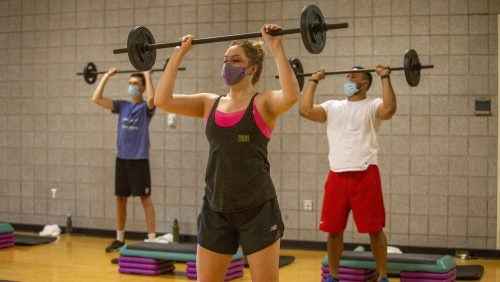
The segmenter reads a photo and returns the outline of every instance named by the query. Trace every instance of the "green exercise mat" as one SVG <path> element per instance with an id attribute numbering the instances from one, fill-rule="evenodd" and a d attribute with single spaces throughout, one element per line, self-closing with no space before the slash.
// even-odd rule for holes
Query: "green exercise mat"
<path id="1" fill-rule="evenodd" d="M 410 253 L 404 254 L 396 254 L 390 253 L 388 256 L 388 271 L 391 273 L 398 273 L 402 271 L 419 271 L 439 273 L 446 273 L 456 266 L 453 258 L 448 255 L 443 256 L 441 255 L 419 254 Z M 376 265 L 371 252 L 344 251 L 341 258 L 340 263 L 341 267 L 359 268 L 370 269 L 375 269 Z M 328 265 L 328 258 L 326 255 L 322 261 L 322 265 Z"/>
<path id="2" fill-rule="evenodd" d="M 164 246 L 155 246 L 158 248 L 155 250 L 145 250 L 137 249 L 137 246 L 133 247 L 134 249 L 129 248 L 132 245 L 126 245 L 120 249 L 120 255 L 125 256 L 136 256 L 141 257 L 162 259 L 166 260 L 187 261 L 196 261 L 196 253 L 187 253 L 175 252 L 176 246 L 172 246 L 180 244 L 168 244 L 156 243 Z M 233 259 L 243 259 L 243 252 L 239 248 L 237 253 L 233 255 Z M 148 246 L 149 249 L 152 246 Z"/>
<path id="3" fill-rule="evenodd" d="M 11 224 L 7 223 L 0 223 L 0 233 L 9 233 L 14 232 L 14 229 Z"/>

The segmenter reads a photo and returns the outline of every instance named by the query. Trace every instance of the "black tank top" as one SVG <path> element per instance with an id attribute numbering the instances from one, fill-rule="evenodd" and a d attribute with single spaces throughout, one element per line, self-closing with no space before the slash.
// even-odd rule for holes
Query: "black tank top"
<path id="1" fill-rule="evenodd" d="M 220 212 L 233 212 L 255 207 L 277 196 L 270 175 L 270 166 L 267 156 L 267 145 L 269 140 L 260 130 L 255 121 L 253 113 L 253 101 L 258 92 L 252 98 L 241 120 L 233 126 L 227 127 L 219 127 L 215 122 L 215 112 L 222 96 L 216 100 L 207 121 L 205 132 L 210 147 L 205 179 L 206 183 L 204 201 L 208 202 L 211 209 Z"/>

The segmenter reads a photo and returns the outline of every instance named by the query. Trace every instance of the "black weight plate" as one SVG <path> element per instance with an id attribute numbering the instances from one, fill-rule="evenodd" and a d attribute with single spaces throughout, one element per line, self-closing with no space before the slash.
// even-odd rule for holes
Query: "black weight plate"
<path id="1" fill-rule="evenodd" d="M 297 58 L 290 58 L 289 60 L 289 64 L 290 64 L 295 75 L 299 84 L 299 87 L 301 91 L 302 91 L 304 83 L 304 76 L 300 76 L 297 74 L 303 74 L 303 67 L 301 61 Z"/>
<path id="2" fill-rule="evenodd" d="M 304 45 L 309 52 L 313 54 L 317 54 L 321 53 L 325 46 L 326 42 L 326 34 L 325 23 L 323 15 L 321 11 L 318 6 L 314 5 L 308 5 L 303 8 L 301 14 L 300 27 L 302 39 Z"/>
<path id="3" fill-rule="evenodd" d="M 89 84 L 94 84 L 97 78 L 97 69 L 95 64 L 91 62 L 85 65 L 83 71 L 84 80 Z"/>
<path id="4" fill-rule="evenodd" d="M 155 62 L 156 58 L 156 49 L 145 50 L 144 45 L 156 43 L 152 34 L 146 27 L 142 26 L 137 26 L 130 31 L 127 41 L 127 50 L 130 61 L 134 68 L 140 71 L 146 71 L 152 68 Z"/>
<path id="5" fill-rule="evenodd" d="M 418 85 L 420 80 L 420 73 L 422 65 L 421 66 L 417 52 L 413 49 L 409 49 L 405 52 L 404 59 L 404 71 L 407 82 L 411 87 L 414 87 Z"/>

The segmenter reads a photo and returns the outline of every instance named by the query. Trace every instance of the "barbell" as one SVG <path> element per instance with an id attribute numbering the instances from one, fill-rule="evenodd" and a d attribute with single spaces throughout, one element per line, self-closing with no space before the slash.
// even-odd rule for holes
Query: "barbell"
<path id="1" fill-rule="evenodd" d="M 98 74 L 103 74 L 108 72 L 106 71 L 97 71 L 97 67 L 96 66 L 93 62 L 89 62 L 84 66 L 83 71 L 84 72 L 79 72 L 75 74 L 78 75 L 83 75 L 84 79 L 88 84 L 91 84 L 95 83 Z M 115 73 L 132 73 L 137 72 L 137 70 L 116 70 Z M 151 69 L 153 70 L 151 71 L 163 71 L 166 65 L 165 63 L 164 68 Z M 186 68 L 182 67 L 177 70 L 186 70 L 184 69 Z"/>
<path id="2" fill-rule="evenodd" d="M 404 58 L 404 62 L 403 67 L 390 67 L 391 71 L 397 71 L 404 70 L 406 80 L 410 87 L 414 87 L 418 85 L 420 80 L 420 73 L 421 69 L 434 68 L 434 65 L 421 65 L 417 52 L 413 49 L 408 49 L 405 53 Z M 313 75 L 315 73 L 303 73 L 303 67 L 301 61 L 297 58 L 291 58 L 289 62 L 299 83 L 300 90 L 302 90 L 304 83 L 304 77 Z M 351 73 L 373 72 L 377 69 L 371 68 L 373 69 L 358 69 L 337 71 L 325 72 L 325 75 L 350 74 Z M 274 76 L 277 78 L 279 76 Z"/>
<path id="3" fill-rule="evenodd" d="M 280 35 L 301 33 L 303 44 L 310 53 L 315 54 L 321 53 L 325 46 L 326 40 L 326 30 L 348 28 L 348 23 L 326 24 L 321 10 L 315 5 L 307 5 L 302 9 L 300 21 L 300 28 L 289 29 L 285 29 L 269 32 L 269 34 L 275 36 Z M 156 49 L 176 47 L 181 45 L 181 41 L 166 43 L 156 43 L 152 34 L 145 26 L 136 26 L 129 33 L 127 41 L 127 47 L 113 50 L 113 54 L 127 53 L 131 64 L 138 70 L 144 71 L 150 69 L 154 64 L 156 57 Z M 200 44 L 228 41 L 261 37 L 261 32 L 255 32 L 253 33 L 246 33 L 196 39 L 191 40 L 193 45 Z"/>

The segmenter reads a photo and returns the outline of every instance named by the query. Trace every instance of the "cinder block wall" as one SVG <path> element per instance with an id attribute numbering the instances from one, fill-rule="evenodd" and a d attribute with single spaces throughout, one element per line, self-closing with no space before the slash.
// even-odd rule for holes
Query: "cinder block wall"
<path id="1" fill-rule="evenodd" d="M 349 22 L 349 29 L 328 31 L 325 51 L 318 55 L 309 54 L 302 45 L 300 35 L 287 35 L 285 41 L 288 56 L 300 58 L 307 72 L 324 66 L 327 70 L 345 69 L 355 65 L 374 67 L 377 63 L 402 67 L 404 51 L 409 48 L 416 49 L 423 64 L 435 64 L 433 70 L 423 70 L 420 85 L 414 89 L 408 86 L 402 72 L 393 73 L 392 78 L 398 101 L 398 113 L 382 127 L 380 161 L 387 214 L 387 233 L 390 244 L 494 249 L 496 245 L 497 159 L 497 15 L 500 11 L 500 2 L 495 0 L 330 0 L 314 1 L 144 0 L 0 0 L 0 93 L 5 108 L 0 114 L 0 221 L 31 224 L 64 224 L 66 214 L 72 213 L 74 227 L 114 230 L 115 206 L 113 191 L 116 126 L 117 117 L 91 103 L 90 98 L 97 84 L 89 85 L 76 73 L 92 60 L 101 71 L 109 68 L 132 69 L 126 54 L 112 55 L 112 49 L 125 47 L 129 30 L 136 25 L 146 25 L 152 32 L 157 42 L 176 41 L 181 35 L 190 33 L 200 37 L 257 31 L 264 22 L 281 24 L 285 28 L 298 28 L 301 8 L 307 4 L 318 4 L 328 23 Z M 328 166 L 325 126 L 299 118 L 296 105 L 280 119 L 269 146 L 271 167 L 286 225 L 285 239 L 323 241 L 327 236 L 317 230 L 324 183 Z M 196 235 L 196 218 L 203 194 L 204 175 L 208 149 L 202 121 L 186 117 L 177 117 L 177 128 L 168 128 L 165 113 L 158 109 L 151 126 L 151 157 L 154 199 L 159 233 L 170 232 L 173 219 L 179 218 L 182 233 Z M 187 70 L 179 73 L 176 89 L 178 93 L 210 92 L 224 94 L 226 89 L 219 75 L 227 42 L 196 46 L 183 63 Z M 343 76 L 328 78 L 320 83 L 316 100 L 342 99 Z M 127 230 L 145 231 L 144 217 L 140 201 L 134 199 L 129 202 Z M 262 79 L 257 86 L 259 91 L 279 88 L 274 61 L 268 55 Z M 112 98 L 126 98 L 127 75 L 116 75 L 108 83 L 105 94 Z M 474 101 L 478 98 L 491 98 L 492 116 L 474 116 Z M 367 242 L 367 235 L 358 235 L 351 220 L 345 235 L 347 242 Z M 157 67 L 162 67 L 171 50 L 157 51 Z M 380 82 L 375 78 L 370 96 L 380 96 Z M 303 200 L 313 200 L 313 211 L 303 210 Z M 58 189 L 56 198 L 51 197 L 51 188 Z M 153 79 L 156 84 L 160 74 L 154 73 Z"/>

